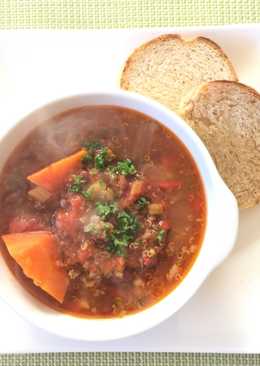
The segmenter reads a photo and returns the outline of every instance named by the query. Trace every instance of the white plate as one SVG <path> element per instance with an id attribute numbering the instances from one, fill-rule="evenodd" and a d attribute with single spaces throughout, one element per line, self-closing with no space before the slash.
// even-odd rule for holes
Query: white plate
<path id="1" fill-rule="evenodd" d="M 56 32 L 52 31 L 0 31 L 0 130 L 10 127 L 14 121 L 44 103 L 63 96 L 95 89 L 116 87 L 118 83 L 119 70 L 130 52 L 141 43 L 162 33 L 177 32 L 187 36 L 200 35 L 207 36 L 219 43 L 232 60 L 240 80 L 252 86 L 260 91 L 260 25 L 231 26 L 204 28 L 179 28 L 135 30 L 89 31 Z M 39 330 L 26 323 L 4 304 L 0 301 L 0 353 L 17 352 L 86 351 L 139 351 L 248 352 L 260 352 L 260 206 L 241 213 L 239 236 L 235 249 L 228 259 L 212 274 L 194 297 L 174 316 L 159 326 L 143 334 L 118 341 L 102 343 L 75 342 L 56 337 Z"/>

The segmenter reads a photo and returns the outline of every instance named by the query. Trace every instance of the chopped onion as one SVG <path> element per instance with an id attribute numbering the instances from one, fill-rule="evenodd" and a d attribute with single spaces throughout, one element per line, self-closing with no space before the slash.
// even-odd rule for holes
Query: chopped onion
<path id="1" fill-rule="evenodd" d="M 164 208 L 163 210 L 163 205 L 159 203 L 151 203 L 150 205 L 149 203 L 148 210 L 150 215 L 159 215 L 163 214 Z"/>
<path id="2" fill-rule="evenodd" d="M 46 202 L 51 196 L 51 193 L 49 192 L 45 189 L 39 186 L 37 186 L 29 191 L 28 194 L 31 197 L 35 200 L 36 200 L 42 203 Z"/>

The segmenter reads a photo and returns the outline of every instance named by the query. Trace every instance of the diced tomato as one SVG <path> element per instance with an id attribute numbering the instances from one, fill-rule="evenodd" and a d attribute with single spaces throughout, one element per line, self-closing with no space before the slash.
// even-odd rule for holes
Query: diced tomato
<path id="1" fill-rule="evenodd" d="M 168 222 L 170 221 L 165 220 L 161 220 L 159 223 L 160 227 L 164 230 L 169 230 L 171 227 L 170 223 Z"/>
<path id="2" fill-rule="evenodd" d="M 182 187 L 182 183 L 180 181 L 172 180 L 168 180 L 164 181 L 159 181 L 152 184 L 162 189 L 168 190 L 179 189 Z"/>
<path id="3" fill-rule="evenodd" d="M 157 257 L 156 252 L 153 248 L 149 248 L 151 249 L 145 250 L 144 249 L 142 257 L 143 261 L 143 265 L 146 267 L 149 267 L 155 265 L 157 261 Z"/>
<path id="4" fill-rule="evenodd" d="M 149 264 L 150 258 L 146 256 L 143 256 L 143 262 L 144 266 L 147 266 Z"/>
<path id="5" fill-rule="evenodd" d="M 107 260 L 102 263 L 102 271 L 104 275 L 108 275 L 113 272 L 114 268 L 116 263 L 114 262 L 113 258 Z"/>
<path id="6" fill-rule="evenodd" d="M 58 213 L 56 220 L 56 226 L 59 232 L 62 232 L 63 235 L 66 234 L 71 237 L 73 237 L 73 236 L 78 229 L 79 225 L 78 220 L 77 222 L 78 217 L 76 217 L 71 213 L 73 212 L 66 212 L 62 211 Z"/>
<path id="7" fill-rule="evenodd" d="M 71 209 L 75 214 L 79 214 L 83 213 L 86 207 L 86 202 L 84 198 L 82 196 L 78 195 L 72 195 L 72 196 L 69 201 L 70 201 Z"/>
<path id="8" fill-rule="evenodd" d="M 118 178 L 118 185 L 121 192 L 124 192 L 122 191 L 126 190 L 127 186 L 128 186 L 128 182 L 125 176 L 124 175 L 120 175 Z"/>
<path id="9" fill-rule="evenodd" d="M 93 256 L 93 246 L 89 243 L 88 243 L 85 248 L 83 248 L 79 249 L 77 253 L 78 261 L 82 264 L 84 264 L 86 260 L 92 256 Z"/>
<path id="10" fill-rule="evenodd" d="M 78 195 L 73 195 L 69 201 L 70 205 L 68 209 L 69 210 L 62 209 L 59 211 L 56 217 L 56 227 L 61 234 L 73 238 L 81 225 L 80 218 L 82 215 L 86 207 L 86 203 L 83 197 L 82 197 Z"/>
<path id="11" fill-rule="evenodd" d="M 102 266 L 102 270 L 103 274 L 109 276 L 115 274 L 122 273 L 124 269 L 125 263 L 125 261 L 123 257 L 111 257 L 111 258 L 104 261 L 103 260 Z"/>
<path id="12" fill-rule="evenodd" d="M 9 227 L 9 232 L 12 233 L 20 233 L 30 231 L 34 231 L 43 230 L 46 228 L 39 218 L 33 216 L 25 215 L 20 215 L 22 216 L 17 216 L 13 218 L 10 222 Z"/>
<path id="13" fill-rule="evenodd" d="M 149 267 L 155 265 L 156 261 L 157 261 L 157 257 L 150 257 L 144 256 L 143 259 L 143 264 L 145 267 Z"/>
<path id="14" fill-rule="evenodd" d="M 90 257 L 90 253 L 89 250 L 79 250 L 78 253 L 78 260 L 81 264 L 85 264 L 83 263 Z"/>

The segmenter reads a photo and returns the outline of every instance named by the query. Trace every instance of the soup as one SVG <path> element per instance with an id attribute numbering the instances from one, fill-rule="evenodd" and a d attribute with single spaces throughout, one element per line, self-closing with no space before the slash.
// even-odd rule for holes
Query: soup
<path id="1" fill-rule="evenodd" d="M 189 152 L 174 134 L 156 121 L 136 111 L 113 106 L 87 106 L 62 113 L 36 127 L 13 151 L 2 172 L 0 197 L 1 209 L 0 229 L 2 236 L 1 250 L 9 267 L 21 284 L 36 298 L 55 309 L 77 315 L 89 317 L 116 317 L 140 311 L 156 303 L 172 291 L 183 279 L 191 267 L 199 252 L 204 234 L 206 215 L 206 205 L 203 185 L 197 168 Z"/>

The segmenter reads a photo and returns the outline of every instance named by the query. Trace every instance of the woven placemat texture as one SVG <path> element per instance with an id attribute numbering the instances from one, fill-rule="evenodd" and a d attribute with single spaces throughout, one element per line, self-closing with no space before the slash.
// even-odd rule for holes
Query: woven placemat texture
<path id="1" fill-rule="evenodd" d="M 256 355 L 228 354 L 230 355 L 205 354 L 160 353 L 62 353 L 50 353 L 48 354 L 37 354 L 15 355 L 5 355 L 0 358 L 0 366 L 67 366 L 65 365 L 74 366 L 213 366 L 217 365 L 222 366 L 255 366 L 260 365 L 260 358 Z"/>
<path id="2" fill-rule="evenodd" d="M 95 0 L 0 0 L 0 29 L 36 28 L 67 29 L 104 28 L 152 27 L 159 26 L 170 26 L 213 25 L 231 23 L 243 23 L 256 22 L 260 21 L 260 0 Z"/>

